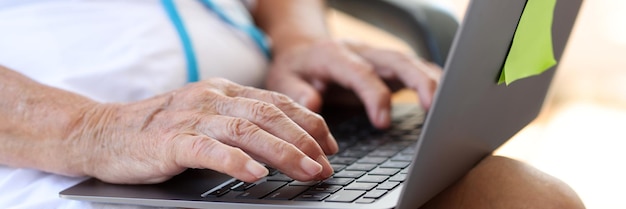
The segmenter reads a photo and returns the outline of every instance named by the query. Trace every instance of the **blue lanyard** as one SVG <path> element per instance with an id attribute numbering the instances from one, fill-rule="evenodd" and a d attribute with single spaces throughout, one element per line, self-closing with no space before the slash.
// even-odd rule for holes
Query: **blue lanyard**
<path id="1" fill-rule="evenodd" d="M 199 74 L 197 62 L 191 39 L 185 28 L 182 20 L 176 8 L 174 0 L 161 0 L 163 6 L 165 10 L 176 29 L 184 49 L 185 56 L 187 63 L 187 69 L 188 73 L 187 80 L 189 83 L 199 81 Z M 222 21 L 248 34 L 268 59 L 271 58 L 270 48 L 268 43 L 265 38 L 265 35 L 258 28 L 253 25 L 248 25 L 238 24 L 226 15 L 221 8 L 210 0 L 200 0 L 204 6 L 213 11 Z"/>

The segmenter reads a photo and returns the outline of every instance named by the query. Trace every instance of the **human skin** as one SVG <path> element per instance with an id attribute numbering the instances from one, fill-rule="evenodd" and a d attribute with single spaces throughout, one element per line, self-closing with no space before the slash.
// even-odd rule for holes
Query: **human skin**
<path id="1" fill-rule="evenodd" d="M 111 183 L 152 183 L 161 182 L 189 168 L 206 168 L 222 172 L 245 181 L 252 182 L 264 177 L 268 171 L 259 162 L 264 162 L 294 178 L 303 181 L 328 178 L 333 172 L 325 156 L 337 152 L 337 146 L 324 121 L 319 115 L 297 104 L 287 97 L 277 93 L 238 85 L 227 80 L 216 78 L 195 83 L 174 91 L 136 102 L 122 104 L 97 102 L 76 94 L 40 84 L 10 69 L 0 67 L 0 164 L 18 167 L 32 168 L 69 176 L 92 176 Z"/>
<path id="2" fill-rule="evenodd" d="M 372 124 L 381 129 L 387 128 L 390 124 L 391 93 L 399 86 L 408 88 L 417 92 L 423 107 L 428 110 L 442 70 L 437 66 L 419 58 L 395 51 L 371 47 L 363 43 L 333 40 L 328 34 L 325 20 L 326 16 L 324 2 L 315 0 L 259 0 L 253 13 L 259 25 L 271 37 L 273 58 L 266 83 L 267 89 L 283 93 L 313 111 L 319 111 L 323 103 L 333 102 L 339 98 L 344 103 L 363 103 Z M 346 92 L 353 92 L 354 100 L 346 102 Z M 332 95 L 326 90 L 333 89 Z"/>
<path id="3" fill-rule="evenodd" d="M 319 111 L 323 102 L 329 102 L 337 92 L 327 92 L 334 85 L 338 85 L 348 92 L 354 91 L 357 104 L 363 101 L 372 122 L 381 129 L 389 125 L 389 94 L 395 89 L 387 84 L 400 84 L 417 91 L 423 106 L 429 108 L 440 71 L 437 67 L 418 58 L 387 50 L 370 47 L 364 44 L 331 40 L 327 35 L 323 21 L 323 4 L 316 0 L 271 0 L 273 8 L 258 7 L 255 12 L 258 21 L 274 40 L 274 57 L 267 83 L 268 88 L 288 95 L 241 86 L 222 79 L 210 79 L 141 101 L 122 104 L 99 103 L 79 95 L 40 84 L 12 70 L 0 66 L 0 164 L 18 167 L 32 168 L 69 176 L 92 176 L 111 183 L 158 183 L 189 168 L 205 168 L 217 170 L 251 183 L 268 173 L 257 161 L 264 162 L 301 181 L 323 179 L 333 173 L 324 155 L 337 152 L 337 146 L 322 118 L 310 110 Z M 464 177 L 426 204 L 423 208 L 584 208 L 574 191 L 563 182 L 518 161 L 490 155 Z M 289 97 L 306 107 L 300 106 Z"/>
<path id="4" fill-rule="evenodd" d="M 399 71 L 393 66 L 386 74 L 384 62 L 379 63 L 377 59 L 366 59 L 369 53 L 377 52 L 363 45 L 334 42 L 327 37 L 323 17 L 323 3 L 315 1 L 272 1 L 271 10 L 261 1 L 254 15 L 274 41 L 272 66 L 267 84 L 295 84 L 292 88 L 268 85 L 271 89 L 292 95 L 285 96 L 278 93 L 240 86 L 222 79 L 210 79 L 186 86 L 180 89 L 140 101 L 122 104 L 99 103 L 79 95 L 37 83 L 10 69 L 0 68 L 0 94 L 4 95 L 0 103 L 0 164 L 31 168 L 69 176 L 92 176 L 111 183 L 152 183 L 161 182 L 189 168 L 206 168 L 222 172 L 248 182 L 258 180 L 269 172 L 258 162 L 265 163 L 282 171 L 292 178 L 303 181 L 324 179 L 334 173 L 325 155 L 337 152 L 337 146 L 322 118 L 311 110 L 318 111 L 322 104 L 321 95 L 329 84 L 338 83 L 348 91 L 353 90 L 364 103 L 373 122 L 382 128 L 389 126 L 390 91 L 378 75 L 397 75 Z M 414 59 L 385 51 L 380 51 L 410 61 Z M 434 82 L 426 82 L 431 89 L 424 92 L 432 92 Z M 405 71 L 423 72 L 409 67 Z M 299 100 L 304 106 L 299 105 L 289 97 Z M 314 88 L 308 81 L 319 84 Z M 309 75 L 310 80 L 302 80 Z"/>
<path id="5" fill-rule="evenodd" d="M 339 101 L 344 104 L 363 104 L 372 123 L 379 128 L 389 127 L 390 94 L 399 86 L 417 91 L 422 107 L 429 109 L 442 71 L 439 67 L 422 59 L 394 51 L 371 47 L 363 43 L 332 40 L 326 30 L 323 1 L 309 0 L 258 0 L 257 8 L 254 12 L 258 23 L 273 40 L 273 50 L 274 58 L 265 84 L 268 89 L 284 93 L 311 110 L 319 111 L 323 103 Z M 528 165 L 512 159 L 496 156 L 488 156 L 461 179 L 436 196 L 421 208 L 561 208 L 565 209 L 584 208 L 583 204 L 574 191 L 567 184 Z M 353 98 L 350 102 L 343 98 Z"/>

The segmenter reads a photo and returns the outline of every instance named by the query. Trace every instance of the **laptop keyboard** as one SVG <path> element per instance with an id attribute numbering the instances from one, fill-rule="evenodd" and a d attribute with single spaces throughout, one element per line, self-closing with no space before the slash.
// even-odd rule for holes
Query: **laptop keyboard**
<path id="1" fill-rule="evenodd" d="M 335 172 L 334 176 L 321 181 L 303 182 L 294 180 L 275 169 L 267 167 L 270 172 L 268 176 L 255 183 L 247 183 L 234 179 L 220 187 L 206 192 L 201 196 L 207 198 L 220 198 L 253 199 L 340 202 L 372 203 L 404 183 L 407 176 L 408 170 L 415 152 L 414 145 L 419 137 L 423 119 L 423 115 L 418 111 L 409 111 L 413 114 L 406 114 L 393 119 L 391 129 L 383 131 L 373 128 L 365 117 L 356 117 L 339 125 L 336 129 L 331 130 L 337 140 L 340 149 L 339 153 L 328 157 Z"/>

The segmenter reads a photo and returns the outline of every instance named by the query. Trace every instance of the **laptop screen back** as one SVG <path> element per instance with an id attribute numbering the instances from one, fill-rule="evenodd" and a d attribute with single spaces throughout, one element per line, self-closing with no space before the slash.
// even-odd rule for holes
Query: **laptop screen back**
<path id="1" fill-rule="evenodd" d="M 507 85 L 497 83 L 520 19 L 526 5 L 527 0 L 473 0 L 468 9 L 463 23 L 458 31 L 445 67 L 445 72 L 437 93 L 433 108 L 429 111 L 418 147 L 418 154 L 414 160 L 410 178 L 406 182 L 399 208 L 416 208 L 461 177 L 483 158 L 505 142 L 530 122 L 536 118 L 541 109 L 557 65 L 540 75 L 519 80 Z M 560 59 L 579 10 L 582 0 L 562 0 L 557 2 L 553 20 L 552 37 L 554 53 L 556 60 Z"/>

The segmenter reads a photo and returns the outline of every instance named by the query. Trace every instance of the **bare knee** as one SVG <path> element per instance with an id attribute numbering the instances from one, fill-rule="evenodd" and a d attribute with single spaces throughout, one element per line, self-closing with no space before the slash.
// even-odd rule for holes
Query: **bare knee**
<path id="1" fill-rule="evenodd" d="M 423 208 L 556 208 L 566 208 L 568 209 L 585 208 L 578 196 L 568 185 L 556 178 L 540 171 L 533 167 L 519 161 L 504 157 L 498 156 L 489 156 L 482 161 L 463 178 L 427 203 Z"/>

